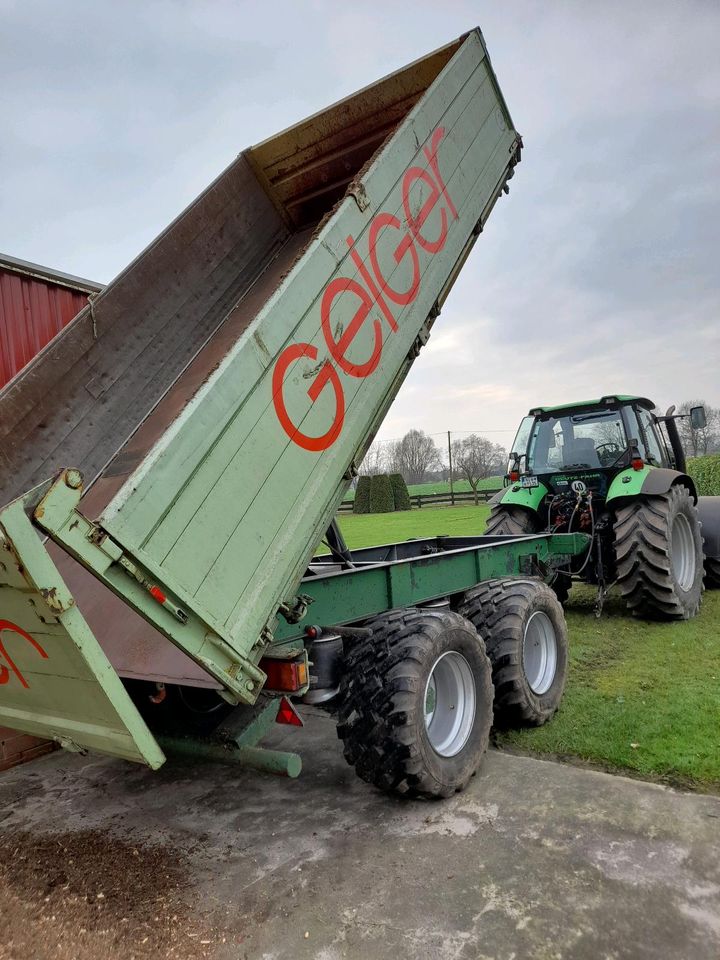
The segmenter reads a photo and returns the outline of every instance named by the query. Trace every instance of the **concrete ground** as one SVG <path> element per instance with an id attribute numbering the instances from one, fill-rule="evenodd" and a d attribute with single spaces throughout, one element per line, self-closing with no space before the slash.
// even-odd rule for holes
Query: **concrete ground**
<path id="1" fill-rule="evenodd" d="M 172 956 L 229 960 L 366 960 L 492 958 L 499 960 L 567 960 L 571 958 L 715 960 L 720 956 L 720 798 L 675 792 L 664 787 L 549 762 L 491 752 L 468 790 L 450 801 L 435 803 L 404 802 L 381 795 L 357 779 L 344 762 L 332 720 L 318 711 L 310 714 L 304 731 L 278 727 L 275 744 L 302 752 L 306 769 L 297 782 L 214 764 L 169 763 L 157 774 L 124 763 L 59 753 L 0 776 L 0 834 L 60 839 L 69 858 L 72 836 L 81 830 L 105 838 L 93 860 L 93 868 L 106 856 L 108 878 L 125 842 L 150 847 L 184 876 L 180 889 L 182 916 L 173 915 Z M 131 950 L 127 944 L 138 907 L 131 902 L 106 915 L 105 929 L 76 929 L 86 947 L 58 952 L 54 931 L 62 926 L 63 902 L 56 902 L 51 923 L 37 914 L 32 922 L 45 924 L 32 949 L 35 960 L 61 956 L 143 956 L 141 936 Z M 56 895 L 23 883 L 9 893 L 24 910 L 34 895 L 46 902 Z M 14 951 L 6 946 L 0 956 L 23 956 L 21 934 Z M 64 891 L 80 881 L 61 874 Z M 165 956 L 161 934 L 152 955 Z M 8 846 L 3 862 L 21 856 Z M 120 944 L 102 953 L 102 944 Z"/>

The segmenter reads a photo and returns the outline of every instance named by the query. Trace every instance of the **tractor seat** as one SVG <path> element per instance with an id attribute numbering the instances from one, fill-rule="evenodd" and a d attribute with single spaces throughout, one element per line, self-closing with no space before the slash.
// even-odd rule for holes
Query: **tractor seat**
<path id="1" fill-rule="evenodd" d="M 589 438 L 580 438 L 568 443 L 563 446 L 563 463 L 565 467 L 575 464 L 586 464 L 591 467 L 600 467 L 599 458 L 593 440 Z"/>

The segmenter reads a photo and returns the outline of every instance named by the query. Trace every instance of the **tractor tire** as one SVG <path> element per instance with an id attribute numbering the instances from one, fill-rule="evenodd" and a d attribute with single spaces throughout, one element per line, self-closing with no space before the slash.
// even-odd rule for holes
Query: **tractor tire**
<path id="1" fill-rule="evenodd" d="M 501 504 L 496 504 L 491 507 L 491 512 L 486 525 L 485 535 L 507 535 L 520 536 L 535 533 L 538 527 L 536 519 L 530 511 L 518 506 L 505 506 Z"/>
<path id="2" fill-rule="evenodd" d="M 458 611 L 471 621 L 484 641 L 491 662 L 495 692 L 494 708 L 496 725 L 505 727 L 539 726 L 547 722 L 558 709 L 564 692 L 568 663 L 568 635 L 563 610 L 552 589 L 538 580 L 499 579 L 488 581 L 467 592 Z"/>
<path id="3" fill-rule="evenodd" d="M 674 485 L 666 494 L 642 498 L 617 509 L 614 525 L 617 583 L 629 609 L 637 615 L 650 619 L 685 620 L 694 617 L 699 610 L 703 585 L 703 547 L 698 514 L 690 493 L 684 486 Z"/>
<path id="4" fill-rule="evenodd" d="M 709 589 L 720 589 L 720 559 L 705 557 L 705 586 Z"/>
<path id="5" fill-rule="evenodd" d="M 491 513 L 486 526 L 485 535 L 509 535 L 520 536 L 539 532 L 539 526 L 537 518 L 530 511 L 520 507 L 497 504 L 491 508 Z M 562 572 L 558 572 L 550 584 L 560 603 L 564 604 L 568 599 L 572 583 L 570 576 Z"/>
<path id="6" fill-rule="evenodd" d="M 344 743 L 344 757 L 361 779 L 385 791 L 423 799 L 448 797 L 463 789 L 479 767 L 488 745 L 492 716 L 493 689 L 490 664 L 483 644 L 471 623 L 451 611 L 410 608 L 391 612 L 369 622 L 373 636 L 354 642 L 346 660 L 340 695 L 338 734 Z"/>

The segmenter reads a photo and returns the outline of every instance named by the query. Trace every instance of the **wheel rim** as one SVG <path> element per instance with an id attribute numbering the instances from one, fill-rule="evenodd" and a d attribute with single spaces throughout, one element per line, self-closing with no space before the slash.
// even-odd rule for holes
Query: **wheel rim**
<path id="1" fill-rule="evenodd" d="M 675 517 L 673 523 L 671 541 L 671 560 L 674 577 L 680 588 L 686 591 L 690 589 L 695 579 L 696 563 L 695 545 L 690 523 L 686 515 L 678 513 Z"/>
<path id="2" fill-rule="evenodd" d="M 444 757 L 452 757 L 459 753 L 468 741 L 475 717 L 476 701 L 475 681 L 468 661 L 457 651 L 448 651 L 436 660 L 428 678 L 425 689 L 425 725 L 429 741 L 435 752 Z"/>
<path id="3" fill-rule="evenodd" d="M 535 611 L 527 622 L 523 638 L 523 648 L 522 653 L 523 669 L 529 686 L 536 695 L 542 695 L 550 689 L 555 677 L 557 665 L 557 642 L 554 627 L 549 617 L 543 611 Z"/>

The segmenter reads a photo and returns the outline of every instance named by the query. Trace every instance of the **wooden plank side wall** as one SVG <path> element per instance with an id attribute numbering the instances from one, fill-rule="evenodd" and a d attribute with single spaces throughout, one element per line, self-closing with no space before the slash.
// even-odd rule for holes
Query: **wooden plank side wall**
<path id="1" fill-rule="evenodd" d="M 125 442 L 237 302 L 290 233 L 243 156 L 239 157 L 169 228 L 97 297 L 92 315 L 87 307 L 23 372 L 0 396 L 0 505 L 5 504 L 68 464 L 81 469 L 89 484 Z"/>

